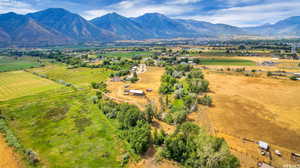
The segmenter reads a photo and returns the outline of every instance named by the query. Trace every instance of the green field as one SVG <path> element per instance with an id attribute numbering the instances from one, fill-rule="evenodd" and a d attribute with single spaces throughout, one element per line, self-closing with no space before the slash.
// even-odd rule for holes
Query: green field
<path id="1" fill-rule="evenodd" d="M 44 67 L 31 69 L 28 71 L 33 72 L 35 72 L 41 74 L 46 75 L 50 78 L 48 79 L 62 80 L 66 82 L 72 83 L 72 84 L 80 86 L 89 86 L 91 82 L 97 82 L 101 81 L 105 79 L 109 76 L 112 71 L 111 70 L 103 69 L 78 68 L 74 69 L 68 69 L 65 65 L 61 64 L 53 64 Z"/>
<path id="2" fill-rule="evenodd" d="M 154 54 L 151 52 L 147 52 L 141 51 L 139 52 L 112 52 L 104 54 L 100 54 L 101 56 L 110 57 L 130 57 L 128 58 L 135 56 L 144 56 L 148 57 Z"/>
<path id="3" fill-rule="evenodd" d="M 38 67 L 42 65 L 36 61 L 38 60 L 31 58 L 27 57 L 21 58 L 3 57 L 1 55 L 0 60 L 0 72 L 4 72 L 11 71 L 20 70 L 36 67 Z"/>
<path id="4" fill-rule="evenodd" d="M 9 144 L 15 147 L 20 154 L 25 157 L 24 151 L 30 150 L 35 152 L 40 160 L 38 167 L 61 168 L 80 168 L 85 167 L 89 168 L 112 167 L 121 167 L 121 162 L 122 156 L 130 149 L 127 143 L 119 138 L 118 122 L 107 119 L 103 113 L 99 110 L 98 105 L 92 102 L 94 94 L 89 89 L 79 90 L 75 90 L 58 84 L 50 80 L 34 75 L 29 72 L 19 71 L 13 72 L 8 72 L 0 73 L 0 113 L 5 119 L 9 129 L 19 141 L 17 142 L 11 138 L 11 134 L 6 137 Z M 39 68 L 30 69 L 32 72 L 36 72 L 47 75 L 51 78 L 64 80 L 82 86 L 88 86 L 91 81 L 104 81 L 108 79 L 109 71 L 102 69 L 92 69 L 86 68 L 68 69 L 62 64 L 57 64 Z M 5 130 L 0 123 L 0 131 Z M 13 144 L 21 144 L 16 146 Z"/>
<path id="5" fill-rule="evenodd" d="M 49 90 L 60 88 L 61 86 L 49 80 L 38 77 L 27 72 L 21 71 L 15 71 L 13 72 L 4 72 L 0 73 L 0 101 L 2 101 L 20 97 L 36 94 L 42 92 Z"/>
<path id="6" fill-rule="evenodd" d="M 12 100 L 0 103 L 1 112 L 3 116 L 8 119 L 9 128 L 14 132 L 25 150 L 30 149 L 37 153 L 40 160 L 40 167 L 58 168 L 81 168 L 120 167 L 120 160 L 125 150 L 123 146 L 127 146 L 118 137 L 117 123 L 108 120 L 100 110 L 97 105 L 92 103 L 90 95 L 87 91 L 73 91 L 64 87 L 60 92 L 53 93 L 52 91 L 45 92 L 37 95 Z"/>
<path id="7" fill-rule="evenodd" d="M 218 58 L 202 58 L 204 59 L 200 59 L 200 64 L 203 65 L 217 65 L 234 66 L 254 66 L 257 64 L 254 62 L 249 60 L 239 59 L 234 59 Z"/>

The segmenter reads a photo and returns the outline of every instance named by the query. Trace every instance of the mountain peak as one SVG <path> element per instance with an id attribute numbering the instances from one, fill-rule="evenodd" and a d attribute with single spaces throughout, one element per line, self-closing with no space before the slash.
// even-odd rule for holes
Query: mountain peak
<path id="1" fill-rule="evenodd" d="M 168 17 L 160 13 L 146 13 L 143 15 L 139 17 L 163 17 L 167 18 Z"/>
<path id="2" fill-rule="evenodd" d="M 49 8 L 43 11 L 54 12 L 70 12 L 66 10 L 67 9 L 61 8 Z"/>

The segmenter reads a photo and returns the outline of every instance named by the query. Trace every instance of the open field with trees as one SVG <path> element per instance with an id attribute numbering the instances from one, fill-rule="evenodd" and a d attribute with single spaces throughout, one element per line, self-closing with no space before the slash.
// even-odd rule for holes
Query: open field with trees
<path id="1" fill-rule="evenodd" d="M 40 67 L 42 64 L 35 59 L 30 57 L 18 58 L 20 57 L 8 57 L 0 56 L 0 72 L 4 72 L 11 71 L 20 70 L 37 67 Z"/>
<path id="2" fill-rule="evenodd" d="M 0 73 L 0 101 L 2 101 L 16 98 L 31 95 L 54 89 L 60 88 L 61 86 L 49 80 L 38 77 L 30 73 L 22 71 L 16 71 L 12 72 L 8 72 Z"/>

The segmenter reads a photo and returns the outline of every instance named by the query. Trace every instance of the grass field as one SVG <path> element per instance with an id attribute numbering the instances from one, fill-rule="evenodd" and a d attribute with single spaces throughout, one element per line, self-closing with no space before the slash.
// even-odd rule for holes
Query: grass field
<path id="1" fill-rule="evenodd" d="M 203 65 L 222 65 L 227 66 L 225 65 L 230 66 L 230 65 L 234 66 L 255 66 L 256 64 L 256 63 L 250 60 L 241 59 L 227 58 L 228 59 L 224 58 L 201 58 L 200 64 Z"/>
<path id="2" fill-rule="evenodd" d="M 100 54 L 103 56 L 110 57 L 130 57 L 128 58 L 135 56 L 146 56 L 148 57 L 152 55 L 152 53 L 151 52 L 139 51 L 141 52 L 136 51 L 138 52 L 112 52 L 104 54 Z"/>
<path id="3" fill-rule="evenodd" d="M 91 82 L 98 82 L 105 79 L 109 76 L 111 72 L 110 70 L 102 69 L 93 69 L 85 68 L 67 69 L 66 65 L 58 64 L 53 64 L 45 67 L 30 69 L 30 72 L 35 72 L 41 74 L 47 75 L 50 79 L 60 80 L 64 80 L 66 82 L 72 83 L 72 84 L 80 86 L 86 86 L 90 85 Z"/>
<path id="4" fill-rule="evenodd" d="M 70 91 L 64 87 L 60 92 L 53 93 L 52 91 L 45 92 L 37 95 L 12 100 L 0 103 L 0 107 L 4 116 L 8 119 L 13 119 L 8 121 L 10 127 L 18 138 L 25 149 L 30 149 L 36 152 L 41 161 L 41 167 L 58 168 L 65 168 L 86 167 L 90 168 L 109 167 L 120 167 L 120 162 L 121 156 L 124 151 L 124 144 L 118 137 L 117 123 L 107 120 L 103 113 L 98 109 L 97 105 L 92 103 L 89 92 L 83 91 Z"/>
<path id="5" fill-rule="evenodd" d="M 27 57 L 15 59 L 16 58 L 0 56 L 0 72 L 5 72 L 10 71 L 21 70 L 30 68 L 34 67 L 38 67 L 41 65 L 37 61 L 32 58 Z"/>
<path id="6" fill-rule="evenodd" d="M 0 73 L 0 101 L 2 101 L 20 97 L 31 95 L 45 91 L 55 89 L 61 87 L 61 86 L 49 80 L 38 77 L 27 72 L 21 71 L 15 71 L 13 72 L 6 72 Z"/>
<path id="7" fill-rule="evenodd" d="M 300 90 L 299 83 L 288 80 L 281 80 L 269 78 L 259 78 L 221 74 L 210 72 L 205 75 L 210 83 L 211 94 L 215 106 L 206 110 L 214 130 L 221 136 L 228 140 L 230 146 L 242 151 L 255 158 L 261 157 L 257 145 L 248 145 L 243 142 L 242 138 L 246 138 L 254 140 L 262 140 L 271 144 L 271 150 L 279 149 L 283 154 L 282 158 L 274 157 L 272 163 L 279 163 L 287 164 L 289 160 L 291 151 L 300 153 L 300 119 L 299 110 L 300 112 L 299 94 Z M 202 117 L 199 113 L 197 117 Z M 254 166 L 258 162 L 253 162 Z"/>

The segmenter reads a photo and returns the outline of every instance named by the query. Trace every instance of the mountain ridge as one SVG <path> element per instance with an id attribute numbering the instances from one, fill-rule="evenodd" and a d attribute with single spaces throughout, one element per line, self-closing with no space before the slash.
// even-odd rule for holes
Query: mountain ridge
<path id="1" fill-rule="evenodd" d="M 300 36 L 300 16 L 296 16 L 281 20 L 276 23 L 253 27 L 247 27 L 243 28 L 224 24 L 215 24 L 203 21 L 179 19 L 174 19 L 159 13 L 146 13 L 139 17 L 129 18 L 114 12 L 96 18 L 89 21 L 77 14 L 68 11 L 62 8 L 50 8 L 48 9 L 23 15 L 12 12 L 0 14 L 0 46 L 39 46 L 75 44 L 81 43 L 98 42 L 108 42 L 118 40 L 143 40 L 148 39 L 187 38 L 195 38 L 212 37 L 217 38 L 223 36 L 248 35 L 263 36 Z"/>

